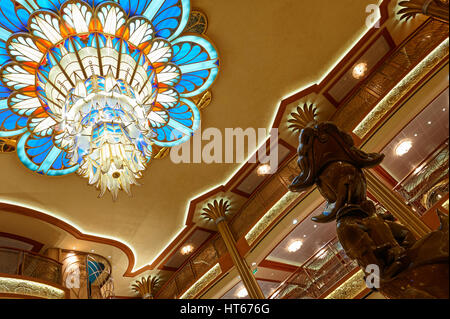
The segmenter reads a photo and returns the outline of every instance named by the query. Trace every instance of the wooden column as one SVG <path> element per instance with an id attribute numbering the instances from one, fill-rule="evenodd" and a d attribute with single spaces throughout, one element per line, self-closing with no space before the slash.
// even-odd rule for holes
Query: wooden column
<path id="1" fill-rule="evenodd" d="M 236 241 L 232 233 L 226 220 L 226 213 L 229 207 L 229 203 L 222 200 L 218 201 L 216 200 L 212 203 L 207 204 L 207 207 L 203 209 L 204 213 L 201 215 L 206 218 L 214 221 L 223 239 L 227 249 L 246 289 L 251 299 L 265 299 L 264 295 L 255 278 L 249 266 L 244 258 L 240 254 L 237 247 Z"/>
<path id="2" fill-rule="evenodd" d="M 405 204 L 404 200 L 401 198 L 392 190 L 387 186 L 370 170 L 365 170 L 365 174 L 367 182 L 367 186 L 368 190 L 379 202 L 385 208 L 405 226 L 409 228 L 418 239 L 422 237 L 431 231 L 412 210 L 409 206 Z"/>

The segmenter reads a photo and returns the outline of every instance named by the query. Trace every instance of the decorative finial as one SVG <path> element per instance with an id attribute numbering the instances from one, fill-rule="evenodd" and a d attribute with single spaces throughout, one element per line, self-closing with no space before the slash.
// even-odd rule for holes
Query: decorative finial
<path id="1" fill-rule="evenodd" d="M 291 113 L 292 118 L 288 120 L 288 127 L 294 131 L 300 131 L 306 127 L 311 123 L 317 122 L 317 108 L 314 104 L 309 105 L 305 104 L 302 106 L 298 106 L 295 112 Z"/>
<path id="2" fill-rule="evenodd" d="M 140 281 L 138 280 L 132 286 L 133 291 L 137 292 L 142 299 L 153 299 L 154 297 L 156 288 L 159 286 L 160 281 L 158 277 L 156 277 L 148 276 L 147 278 L 143 277 L 142 277 Z"/>
<path id="3" fill-rule="evenodd" d="M 418 14 L 422 14 L 433 17 L 444 22 L 449 22 L 449 10 L 448 6 L 449 4 L 449 0 L 410 0 L 408 1 L 401 1 L 398 5 L 403 8 L 398 11 L 398 14 L 402 16 L 400 16 L 400 20 L 404 19 L 407 21 L 412 18 L 413 18 Z"/>
<path id="4" fill-rule="evenodd" d="M 16 151 L 17 141 L 13 139 L 4 138 L 0 138 L 0 153 L 8 153 Z"/>
<path id="5" fill-rule="evenodd" d="M 208 220 L 213 220 L 217 222 L 220 218 L 220 220 L 224 220 L 227 212 L 230 207 L 230 205 L 228 201 L 224 201 L 222 198 L 220 201 L 214 200 L 213 204 L 209 203 L 208 202 L 207 207 L 203 208 L 204 214 L 203 212 L 201 216 Z"/>

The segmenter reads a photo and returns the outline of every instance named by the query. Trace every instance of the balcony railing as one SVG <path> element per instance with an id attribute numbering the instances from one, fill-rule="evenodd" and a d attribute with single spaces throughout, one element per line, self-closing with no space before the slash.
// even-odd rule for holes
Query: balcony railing
<path id="1" fill-rule="evenodd" d="M 173 275 L 169 279 L 160 290 L 156 298 L 159 299 L 178 299 L 183 293 L 216 264 L 219 262 L 219 258 L 226 252 L 223 241 L 220 236 L 217 235 L 205 244 L 181 266 L 179 270 Z"/>
<path id="2" fill-rule="evenodd" d="M 272 299 L 318 299 L 323 297 L 344 278 L 351 273 L 357 271 L 358 267 L 356 263 L 348 258 L 338 240 L 336 238 L 325 245 L 294 272 L 275 290 L 269 298 Z"/>
<path id="3" fill-rule="evenodd" d="M 280 168 L 279 172 L 272 175 L 261 185 L 255 190 L 249 199 L 236 213 L 230 220 L 230 227 L 235 239 L 238 240 L 246 235 L 246 234 L 269 209 L 284 195 L 288 192 L 287 186 L 290 180 L 299 173 L 295 157 L 287 158 Z M 222 238 L 217 234 L 205 244 L 179 268 L 162 287 L 157 295 L 157 299 L 175 299 L 182 295 L 185 291 L 215 265 L 219 262 L 219 258 L 223 256 L 227 252 Z"/>
<path id="4" fill-rule="evenodd" d="M 23 276 L 52 283 L 59 285 L 62 285 L 62 278 L 61 274 L 62 264 L 52 259 L 39 254 L 14 248 L 0 247 L 0 274 Z"/>

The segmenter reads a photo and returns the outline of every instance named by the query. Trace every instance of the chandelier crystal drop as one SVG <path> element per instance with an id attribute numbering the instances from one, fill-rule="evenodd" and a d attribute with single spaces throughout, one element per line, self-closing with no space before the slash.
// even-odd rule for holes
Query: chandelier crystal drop
<path id="1" fill-rule="evenodd" d="M 169 148 L 186 142 L 200 125 L 200 112 L 191 98 L 204 93 L 213 83 L 218 73 L 219 60 L 215 48 L 203 35 L 183 33 L 190 18 L 190 0 L 142 0 L 137 1 L 119 0 L 112 1 L 100 0 L 2 0 L 0 6 L 0 64 L 4 65 L 0 71 L 0 137 L 17 137 L 17 154 L 26 167 L 41 174 L 56 176 L 77 173 L 100 190 L 101 197 L 108 189 L 115 200 L 120 190 L 130 193 L 131 188 L 143 174 L 156 149 Z"/>

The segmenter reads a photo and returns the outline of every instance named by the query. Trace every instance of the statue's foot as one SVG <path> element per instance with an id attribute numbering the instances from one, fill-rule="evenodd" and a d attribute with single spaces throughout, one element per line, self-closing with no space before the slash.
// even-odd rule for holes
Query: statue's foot
<path id="1" fill-rule="evenodd" d="M 328 212 L 324 212 L 319 215 L 315 216 L 311 218 L 314 222 L 321 223 L 327 223 L 332 221 L 335 219 L 336 215 L 335 213 Z"/>

